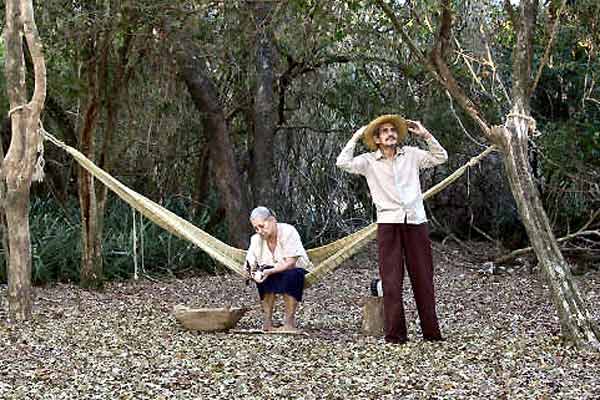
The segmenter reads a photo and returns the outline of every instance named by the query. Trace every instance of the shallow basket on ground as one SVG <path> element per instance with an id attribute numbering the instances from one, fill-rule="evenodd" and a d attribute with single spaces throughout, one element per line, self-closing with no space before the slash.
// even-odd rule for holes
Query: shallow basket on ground
<path id="1" fill-rule="evenodd" d="M 250 309 L 246 308 L 232 308 L 228 307 L 220 308 L 192 308 L 181 305 L 174 306 L 175 317 L 186 329 L 191 330 L 207 332 L 222 331 L 226 331 L 234 328 L 243 315 Z"/>

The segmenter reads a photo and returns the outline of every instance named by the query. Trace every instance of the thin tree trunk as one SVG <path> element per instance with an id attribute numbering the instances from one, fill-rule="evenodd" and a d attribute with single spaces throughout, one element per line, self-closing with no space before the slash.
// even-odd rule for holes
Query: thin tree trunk
<path id="1" fill-rule="evenodd" d="M 81 287 L 94 289 L 101 288 L 103 284 L 103 266 L 101 242 L 97 241 L 98 232 L 97 203 L 94 177 L 82 168 L 78 167 L 78 191 L 80 204 L 82 237 L 82 248 L 80 274 L 80 283 Z M 94 134 L 98 119 L 100 106 L 99 101 L 98 74 L 95 57 L 91 57 L 98 49 L 96 37 L 89 39 L 87 55 L 90 57 L 87 63 L 88 92 L 83 124 L 79 136 L 79 143 L 82 153 L 91 160 L 95 160 L 95 153 Z M 106 58 L 106 48 L 101 57 Z"/>
<path id="2" fill-rule="evenodd" d="M 131 75 L 127 67 L 131 50 L 134 42 L 135 33 L 126 27 L 123 44 L 118 50 L 116 59 L 113 64 L 114 74 L 109 66 L 109 59 L 114 40 L 116 27 L 110 26 L 96 38 L 92 38 L 89 46 L 88 79 L 89 94 L 85 119 L 80 136 L 80 144 L 83 153 L 91 159 L 98 158 L 98 163 L 101 168 L 110 173 L 113 161 L 118 153 L 127 146 L 122 146 L 115 150 L 114 136 L 116 131 L 119 106 Z M 81 287 L 98 288 L 103 287 L 103 260 L 102 255 L 103 231 L 108 194 L 108 189 L 105 185 L 95 186 L 93 179 L 87 172 L 83 172 L 80 187 L 80 201 L 82 213 L 82 231 L 83 249 L 80 281 Z M 94 134 L 102 103 L 106 107 L 106 124 L 103 134 L 101 150 L 96 154 L 94 142 Z M 128 17 L 123 15 L 122 23 L 129 22 Z M 96 54 L 100 52 L 99 62 Z"/>
<path id="3" fill-rule="evenodd" d="M 273 4 L 266 2 L 258 2 L 250 6 L 254 8 L 255 26 L 256 82 L 254 104 L 254 135 L 251 165 L 249 170 L 253 193 L 254 203 L 271 206 L 270 194 L 272 190 L 272 178 L 274 158 L 273 152 L 274 132 L 274 125 L 273 58 L 273 48 L 271 30 L 271 16 Z"/>
<path id="4" fill-rule="evenodd" d="M 97 203 L 94 178 L 86 171 L 79 166 L 78 183 L 78 190 L 80 203 L 82 238 L 82 248 L 80 274 L 80 286 L 86 288 L 98 288 L 102 287 L 103 274 L 102 251 L 96 239 L 98 234 Z M 81 133 L 80 142 L 82 153 L 92 160 L 94 159 L 94 150 L 93 137 L 94 127 L 99 107 L 97 98 L 92 95 L 88 100 L 85 115 L 85 119 Z"/>
<path id="5" fill-rule="evenodd" d="M 7 90 L 10 104 L 12 125 L 12 134 L 10 146 L 2 166 L 2 177 L 6 184 L 6 216 L 8 232 L 9 257 L 8 268 L 8 289 L 9 315 L 11 319 L 20 320 L 30 319 L 31 313 L 31 246 L 29 224 L 29 198 L 31 183 L 37 156 L 37 147 L 41 140 L 38 130 L 40 118 L 46 96 L 46 71 L 41 44 L 34 18 L 32 0 L 6 0 L 6 72 Z M 23 47 L 26 44 L 30 50 L 33 62 L 35 83 L 33 96 L 27 104 L 26 70 Z"/>
<path id="6" fill-rule="evenodd" d="M 102 79 L 100 79 L 99 86 L 113 88 L 103 96 L 106 109 L 106 124 L 103 137 L 102 147 L 98 155 L 100 168 L 110 173 L 112 169 L 112 164 L 114 155 L 113 148 L 113 141 L 117 120 L 117 113 L 116 108 L 118 105 L 122 87 L 122 74 L 118 74 L 112 81 L 112 85 L 107 83 L 111 81 L 107 75 L 108 71 L 108 60 L 105 60 L 102 65 Z M 108 195 L 108 188 L 105 184 L 94 187 L 96 199 L 95 220 L 95 227 L 94 236 L 89 239 L 93 242 L 94 256 L 98 258 L 95 264 L 98 272 L 97 277 L 103 281 L 103 262 L 102 253 L 104 225 Z M 96 287 L 101 287 L 103 283 L 97 282 Z M 117 67 L 120 73 L 121 68 Z M 107 48 L 110 43 L 106 43 Z"/>

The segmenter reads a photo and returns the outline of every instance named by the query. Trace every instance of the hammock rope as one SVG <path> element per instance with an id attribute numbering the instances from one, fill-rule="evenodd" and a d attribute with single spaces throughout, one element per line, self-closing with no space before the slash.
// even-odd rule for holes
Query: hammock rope
<path id="1" fill-rule="evenodd" d="M 242 277 L 246 279 L 246 272 L 244 266 L 246 251 L 228 245 L 153 201 L 138 193 L 128 187 L 99 167 L 77 150 L 61 141 L 46 131 L 41 129 L 44 138 L 68 153 L 86 170 L 123 200 L 147 218 L 175 236 L 193 243 L 215 260 Z M 334 270 L 344 262 L 358 252 L 376 236 L 376 222 L 368 226 L 326 245 L 307 250 L 307 254 L 313 264 L 305 278 L 305 287 L 310 287 L 328 273 Z M 477 164 L 486 156 L 497 148 L 494 144 L 468 162 L 442 181 L 424 193 L 424 200 L 433 196 L 458 179 L 468 168 Z"/>

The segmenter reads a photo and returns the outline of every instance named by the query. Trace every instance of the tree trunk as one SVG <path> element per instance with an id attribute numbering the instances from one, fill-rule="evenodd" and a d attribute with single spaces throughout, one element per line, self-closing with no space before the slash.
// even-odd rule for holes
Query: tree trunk
<path id="1" fill-rule="evenodd" d="M 46 72 L 41 43 L 34 20 L 32 0 L 6 0 L 6 66 L 7 90 L 11 109 L 12 133 L 10 146 L 2 166 L 2 177 L 6 184 L 6 216 L 8 232 L 9 257 L 8 268 L 8 297 L 10 318 L 16 320 L 25 320 L 31 317 L 31 248 L 29 224 L 29 196 L 32 178 L 37 157 L 37 148 L 41 140 L 38 128 L 46 93 Z M 23 48 L 25 44 L 30 49 L 34 67 L 35 86 L 31 101 L 27 103 L 26 71 Z"/>
<path id="2" fill-rule="evenodd" d="M 82 248 L 80 272 L 80 285 L 84 288 L 92 288 L 97 289 L 102 287 L 103 283 L 103 266 L 101 242 L 97 242 L 98 232 L 97 203 L 94 177 L 81 167 L 79 167 L 78 182 L 78 191 L 80 204 L 82 237 Z M 85 118 L 80 137 L 80 144 L 82 152 L 87 157 L 93 160 L 94 156 L 93 131 L 98 111 L 98 99 L 92 95 L 89 99 L 85 114 Z"/>
<path id="3" fill-rule="evenodd" d="M 106 119 L 101 150 L 98 155 L 99 161 L 99 167 L 110 173 L 112 169 L 112 162 L 115 155 L 113 141 L 117 120 L 117 114 L 116 107 L 118 107 L 122 87 L 125 83 L 122 80 L 122 70 L 123 66 L 120 63 L 117 67 L 118 75 L 111 80 L 108 76 L 108 50 L 106 54 L 107 58 L 101 62 L 101 79 L 97 83 L 99 87 L 104 87 L 109 88 L 103 96 L 106 112 Z M 91 236 L 87 239 L 91 242 L 92 255 L 96 273 L 93 277 L 96 281 L 90 281 L 88 287 L 99 288 L 103 286 L 104 277 L 103 268 L 103 259 L 102 252 L 105 215 L 108 198 L 108 187 L 105 185 L 93 186 L 89 189 L 94 191 L 95 199 L 95 207 L 94 230 L 89 232 Z M 109 49 L 110 43 L 104 45 Z"/>
<path id="4" fill-rule="evenodd" d="M 109 25 L 106 30 L 91 38 L 88 47 L 88 100 L 84 123 L 80 135 L 80 144 L 83 154 L 93 160 L 97 158 L 99 167 L 110 173 L 113 161 L 126 146 L 121 146 L 117 150 L 114 141 L 121 99 L 131 77 L 131 70 L 127 68 L 134 41 L 135 34 L 127 24 L 123 41 L 117 50 L 115 60 L 111 58 L 117 27 Z M 102 256 L 103 230 L 108 194 L 108 189 L 105 185 L 95 186 L 94 181 L 90 174 L 80 169 L 79 193 L 82 216 L 82 262 L 80 274 L 80 283 L 82 287 L 99 288 L 103 287 L 103 260 Z M 106 111 L 106 122 L 103 134 L 100 151 L 96 155 L 95 144 L 95 130 L 101 110 L 103 104 Z M 129 23 L 128 16 L 122 16 L 119 23 Z"/>
<path id="5" fill-rule="evenodd" d="M 562 335 L 568 340 L 580 346 L 588 345 L 595 348 L 600 349 L 600 333 L 587 309 L 573 278 L 569 266 L 563 257 L 552 230 L 530 170 L 528 158 L 528 133 L 532 119 L 525 116 L 525 111 L 517 105 L 512 112 L 506 127 L 496 127 L 492 130 L 503 146 L 505 170 L 509 179 L 510 187 L 517 204 L 523 223 L 544 275 L 550 287 L 553 302 L 559 315 Z"/>
<path id="6" fill-rule="evenodd" d="M 246 247 L 248 243 L 249 230 L 248 215 L 249 211 L 241 189 L 241 178 L 234 155 L 234 145 L 231 140 L 227 126 L 223 109 L 216 88 L 205 69 L 202 59 L 190 54 L 199 54 L 200 52 L 182 48 L 177 49 L 177 60 L 181 73 L 194 103 L 199 112 L 203 115 L 205 131 L 210 149 L 209 154 L 216 184 L 220 195 L 221 201 L 227 211 L 225 217 L 231 244 L 240 247 Z"/>
<path id="7" fill-rule="evenodd" d="M 97 214 L 98 204 L 96 196 L 95 183 L 93 176 L 80 166 L 78 172 L 78 189 L 81 217 L 81 231 L 82 247 L 80 273 L 80 287 L 96 289 L 103 287 L 103 275 L 102 242 L 97 240 L 99 230 Z M 90 57 L 87 66 L 87 77 L 88 89 L 87 102 L 84 114 L 84 120 L 79 135 L 79 143 L 82 153 L 91 160 L 95 160 L 95 153 L 94 134 L 99 114 L 99 99 L 98 74 L 95 57 Z M 97 38 L 89 38 L 86 54 L 91 55 L 98 51 Z M 103 59 L 107 56 L 104 49 Z"/>
<path id="8" fill-rule="evenodd" d="M 249 173 L 253 191 L 254 205 L 265 205 L 270 207 L 272 200 L 269 195 L 272 191 L 272 178 L 274 158 L 273 152 L 274 130 L 273 57 L 273 50 L 271 31 L 271 16 L 273 5 L 268 2 L 258 2 L 253 4 L 256 28 L 255 32 L 256 78 L 256 83 L 254 103 L 254 135 L 251 154 L 252 158 Z"/>

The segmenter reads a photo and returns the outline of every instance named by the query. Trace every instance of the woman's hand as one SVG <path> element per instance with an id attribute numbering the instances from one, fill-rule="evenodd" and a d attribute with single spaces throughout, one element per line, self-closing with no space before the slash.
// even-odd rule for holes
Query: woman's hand
<path id="1" fill-rule="evenodd" d="M 252 276 L 252 279 L 257 283 L 263 283 L 266 278 L 267 277 L 264 271 L 255 271 Z"/>
<path id="2" fill-rule="evenodd" d="M 275 273 L 274 268 L 270 268 L 268 269 L 260 270 L 255 272 L 252 278 L 256 281 L 254 282 L 260 283 L 264 282 L 267 278 L 269 276 L 274 273 Z"/>
<path id="3" fill-rule="evenodd" d="M 260 270 L 257 271 L 252 274 L 252 278 L 255 282 L 260 283 L 264 282 L 270 275 L 285 271 L 291 269 L 295 268 L 298 257 L 287 257 L 282 261 L 278 262 L 274 267 Z"/>

